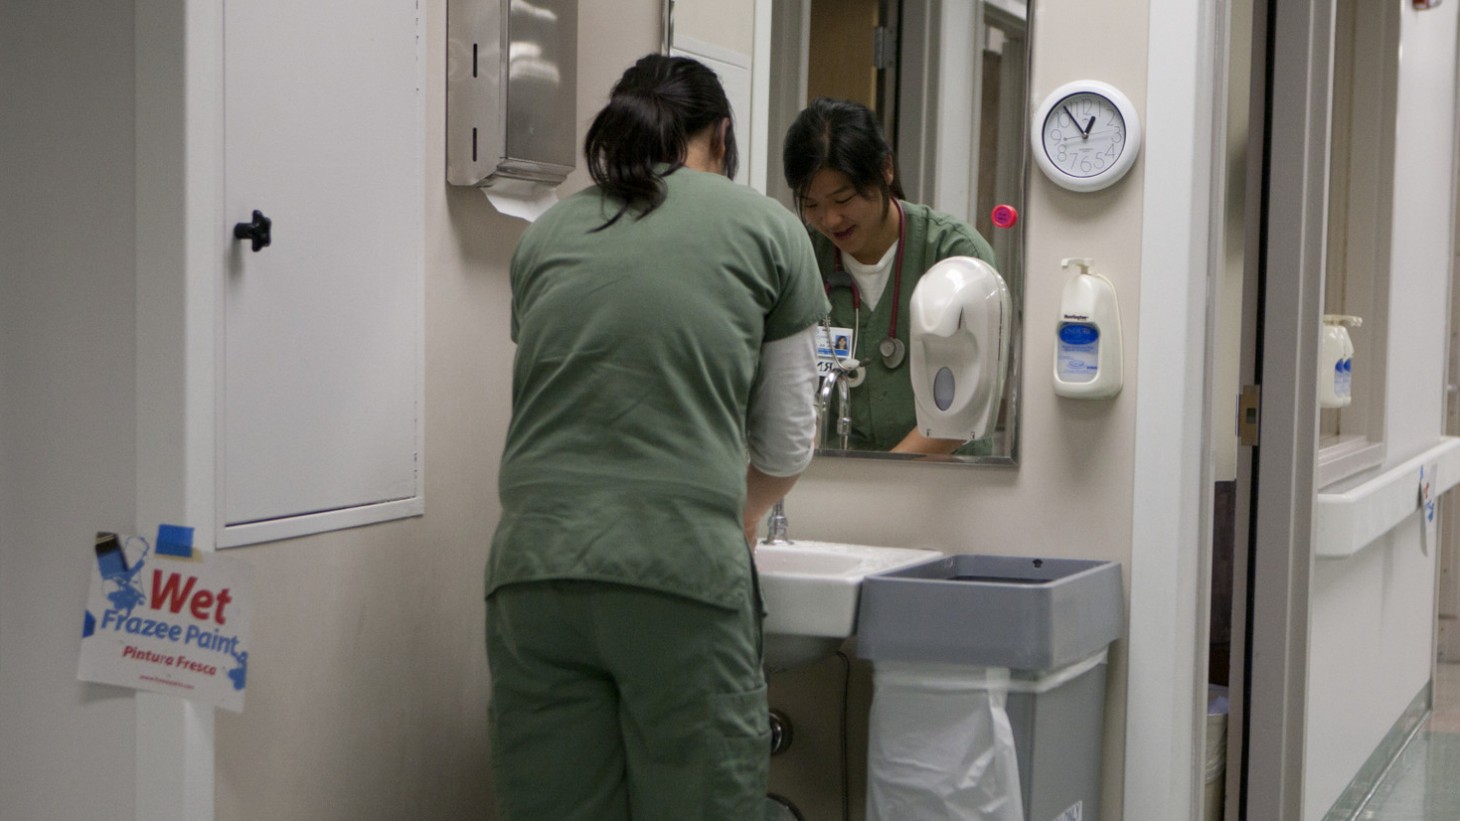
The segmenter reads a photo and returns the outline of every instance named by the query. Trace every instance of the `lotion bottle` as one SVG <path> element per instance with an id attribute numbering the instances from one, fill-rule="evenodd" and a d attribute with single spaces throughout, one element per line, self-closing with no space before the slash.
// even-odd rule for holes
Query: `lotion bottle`
<path id="1" fill-rule="evenodd" d="M 1358 328 L 1362 323 L 1362 319 L 1356 316 L 1324 314 L 1320 347 L 1319 386 L 1319 406 L 1324 409 L 1348 407 L 1352 401 L 1352 364 L 1354 348 L 1348 328 Z"/>
<path id="2" fill-rule="evenodd" d="M 1062 261 L 1062 267 L 1078 266 L 1079 270 L 1066 284 L 1062 296 L 1058 322 L 1053 375 L 1056 395 L 1073 398 L 1094 399 L 1111 398 L 1118 394 L 1123 386 L 1122 347 L 1118 302 L 1114 286 L 1106 277 L 1090 270 L 1094 260 L 1087 258 L 1067 258 Z"/>

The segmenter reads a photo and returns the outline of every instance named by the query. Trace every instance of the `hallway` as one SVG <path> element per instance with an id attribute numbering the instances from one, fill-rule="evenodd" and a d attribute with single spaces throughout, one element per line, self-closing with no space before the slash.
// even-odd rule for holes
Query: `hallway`
<path id="1" fill-rule="evenodd" d="M 1460 818 L 1460 663 L 1441 663 L 1436 669 L 1432 712 L 1377 786 L 1373 794 L 1355 817 L 1361 821 L 1452 821 Z"/>

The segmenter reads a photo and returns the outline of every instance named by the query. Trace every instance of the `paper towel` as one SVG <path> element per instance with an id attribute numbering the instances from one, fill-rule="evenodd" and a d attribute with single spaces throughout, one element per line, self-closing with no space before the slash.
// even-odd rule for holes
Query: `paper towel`
<path id="1" fill-rule="evenodd" d="M 542 184 L 511 181 L 516 184 L 496 184 L 482 189 L 486 197 L 495 209 L 505 215 L 533 222 L 558 201 L 555 187 Z"/>

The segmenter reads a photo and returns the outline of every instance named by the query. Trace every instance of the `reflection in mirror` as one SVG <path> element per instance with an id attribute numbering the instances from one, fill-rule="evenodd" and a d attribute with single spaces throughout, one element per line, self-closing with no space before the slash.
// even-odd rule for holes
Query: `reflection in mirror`
<path id="1" fill-rule="evenodd" d="M 781 144 L 795 117 L 817 96 L 856 100 L 874 113 L 892 147 L 906 202 L 924 205 L 964 222 L 986 240 L 1012 300 L 1010 352 L 997 424 L 992 434 L 950 456 L 923 456 L 827 445 L 820 454 L 883 459 L 918 459 L 967 464 L 1013 464 L 1017 462 L 1024 264 L 1021 224 L 1000 227 L 990 216 L 998 205 L 1023 211 L 1026 174 L 1028 71 L 1030 2 L 1023 0 L 979 0 L 956 3 L 945 0 L 665 0 L 665 48 L 710 64 L 721 76 L 737 116 L 736 130 L 743 166 L 740 179 L 797 210 L 782 168 Z"/>
<path id="2" fill-rule="evenodd" d="M 751 178 L 750 147 L 752 143 L 748 128 L 752 106 L 752 90 L 751 86 L 755 0 L 665 0 L 666 49 L 670 54 L 690 57 L 712 68 L 720 78 L 736 118 L 736 143 L 740 151 L 741 160 L 735 180 L 764 190 L 764 186 Z"/>

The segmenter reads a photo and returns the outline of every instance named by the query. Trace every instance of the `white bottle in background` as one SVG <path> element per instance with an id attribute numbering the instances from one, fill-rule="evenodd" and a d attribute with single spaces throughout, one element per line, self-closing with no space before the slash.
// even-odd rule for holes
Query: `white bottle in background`
<path id="1" fill-rule="evenodd" d="M 1361 318 L 1354 316 L 1324 314 L 1321 334 L 1319 372 L 1319 408 L 1332 409 L 1346 407 L 1352 403 L 1352 364 L 1354 348 L 1348 328 L 1361 326 Z"/>
<path id="2" fill-rule="evenodd" d="M 1118 303 L 1114 286 L 1107 278 L 1089 270 L 1094 261 L 1087 258 L 1069 258 L 1062 261 L 1062 267 L 1078 266 L 1079 272 L 1068 281 L 1063 291 L 1058 322 L 1053 376 L 1055 393 L 1064 397 L 1094 399 L 1109 398 L 1118 394 L 1123 386 L 1121 334 Z"/>
<path id="3" fill-rule="evenodd" d="M 1352 324 L 1346 322 L 1341 326 L 1344 349 L 1342 389 L 1342 395 L 1345 406 L 1351 404 L 1352 398 L 1352 377 L 1353 359 L 1355 350 L 1348 327 L 1358 327 L 1361 321 L 1356 317 L 1346 317 L 1345 320 L 1351 320 Z"/>
<path id="4" fill-rule="evenodd" d="M 1344 356 L 1345 352 L 1342 337 L 1343 328 L 1326 315 L 1322 327 L 1320 346 L 1319 379 L 1319 404 L 1321 408 L 1330 409 L 1342 407 L 1345 403 L 1342 389 Z"/>

